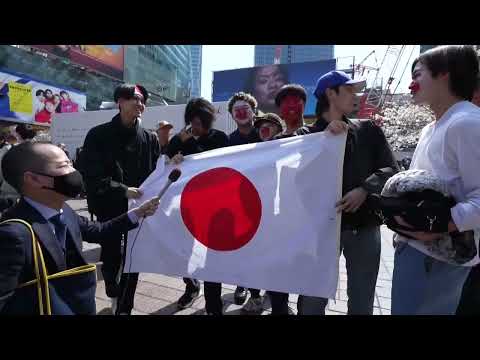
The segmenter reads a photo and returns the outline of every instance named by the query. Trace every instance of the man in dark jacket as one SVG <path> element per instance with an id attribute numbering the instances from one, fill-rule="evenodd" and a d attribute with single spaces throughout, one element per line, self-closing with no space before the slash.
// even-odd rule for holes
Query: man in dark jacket
<path id="1" fill-rule="evenodd" d="M 380 193 L 385 183 L 398 169 L 394 156 L 381 129 L 372 122 L 349 119 L 345 116 L 353 111 L 355 95 L 364 85 L 364 81 L 355 81 L 342 71 L 332 71 L 320 77 L 314 94 L 318 100 L 316 109 L 317 121 L 311 129 L 312 132 L 328 130 L 334 134 L 347 132 L 343 171 L 342 199 L 337 204 L 337 210 L 342 212 L 341 234 L 340 245 L 346 260 L 347 276 L 348 314 L 373 314 L 374 295 L 380 260 L 381 242 L 379 223 L 378 219 L 368 204 L 368 195 L 374 193 Z M 328 299 L 300 295 L 298 302 L 298 314 L 324 314 Z"/>
<path id="2" fill-rule="evenodd" d="M 242 92 L 237 92 L 229 99 L 228 106 L 228 110 L 237 125 L 237 129 L 228 135 L 229 146 L 233 146 L 261 142 L 258 131 L 253 125 L 256 112 L 257 112 L 257 101 L 252 95 Z M 245 302 L 247 295 L 247 289 L 238 285 L 234 293 L 234 303 L 237 305 L 241 305 Z M 251 289 L 252 296 L 259 297 L 259 291 L 255 289 Z"/>
<path id="3" fill-rule="evenodd" d="M 307 99 L 307 94 L 303 86 L 296 84 L 288 84 L 281 87 L 275 98 L 275 103 L 278 108 L 282 119 L 285 123 L 285 129 L 274 137 L 274 139 L 280 139 L 309 134 L 310 130 L 304 123 L 304 112 Z M 293 313 L 288 305 L 289 301 L 289 294 L 276 291 L 266 291 L 270 298 L 272 310 L 271 315 L 288 315 Z"/>
<path id="4" fill-rule="evenodd" d="M 257 111 L 257 100 L 251 95 L 246 93 L 240 92 L 235 94 L 229 99 L 228 106 L 228 110 L 237 125 L 237 129 L 229 134 L 229 145 L 232 146 L 260 142 L 260 140 L 257 129 L 253 126 L 255 115 Z"/>
<path id="5" fill-rule="evenodd" d="M 202 98 L 194 98 L 189 101 L 186 107 L 184 116 L 186 127 L 172 138 L 167 148 L 166 155 L 175 163 L 181 162 L 185 156 L 228 146 L 228 136 L 223 132 L 212 128 L 216 111 L 213 105 L 208 101 Z M 221 297 L 221 283 L 205 282 L 204 285 L 206 314 L 213 315 L 221 315 L 223 312 L 223 303 Z M 200 294 L 200 283 L 197 279 L 183 278 L 186 285 L 185 293 L 179 299 L 177 303 L 179 309 L 190 307 Z"/>
<path id="6" fill-rule="evenodd" d="M 138 199 L 142 194 L 138 188 L 154 170 L 160 153 L 159 143 L 156 135 L 141 127 L 140 118 L 145 110 L 145 105 L 149 94 L 143 86 L 124 84 L 116 88 L 114 95 L 114 100 L 119 106 L 120 112 L 110 122 L 94 127 L 88 132 L 83 146 L 84 174 L 86 186 L 88 205 L 99 221 L 107 221 L 125 212 L 128 208 L 128 199 Z M 120 232 L 111 239 L 103 244 L 101 258 L 103 262 L 102 271 L 104 277 L 107 295 L 112 299 L 112 312 L 120 314 L 130 314 L 133 307 L 134 297 L 139 274 L 122 274 L 119 285 L 116 278 L 122 264 L 122 253 L 121 249 L 122 237 L 126 242 L 126 234 Z"/>
<path id="7" fill-rule="evenodd" d="M 82 241 L 104 244 L 112 239 L 112 234 L 136 228 L 139 218 L 153 214 L 159 205 L 157 197 L 105 223 L 91 222 L 75 213 L 65 202 L 79 194 L 83 186 L 81 175 L 72 166 L 70 161 L 61 149 L 51 144 L 25 142 L 9 150 L 3 160 L 2 165 L 5 175 L 5 180 L 21 194 L 20 202 L 5 213 L 1 220 L 0 231 L 0 314 L 23 315 L 49 314 L 50 310 L 53 315 L 96 314 L 95 297 L 96 279 L 94 267 L 75 272 L 76 267 L 87 265 L 82 253 Z M 40 256 L 33 253 L 32 235 L 28 227 L 29 224 L 38 241 L 45 264 L 47 276 L 70 270 L 70 274 L 66 274 L 62 277 L 50 278 L 47 284 L 41 280 L 35 270 Z M 27 284 L 37 278 L 40 283 Z M 44 292 L 39 295 L 37 286 Z M 37 268 L 42 273 L 42 266 Z M 21 223 L 14 218 L 27 223 Z M 46 295 L 48 291 L 49 301 Z"/>

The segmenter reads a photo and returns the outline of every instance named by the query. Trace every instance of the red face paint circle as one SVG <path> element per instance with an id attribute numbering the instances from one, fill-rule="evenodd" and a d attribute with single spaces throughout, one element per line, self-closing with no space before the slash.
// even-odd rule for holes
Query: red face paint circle
<path id="1" fill-rule="evenodd" d="M 235 112 L 235 118 L 238 119 L 243 120 L 247 118 L 248 116 L 248 110 L 246 109 L 236 109 Z"/>
<path id="2" fill-rule="evenodd" d="M 253 238 L 260 224 L 262 208 L 260 197 L 254 185 L 242 173 L 230 168 L 222 167 L 209 170 L 192 177 L 186 185 L 181 195 L 180 208 L 183 221 L 190 233 L 200 242 L 208 248 L 219 251 L 229 251 L 236 250 L 244 246 Z"/>
<path id="3" fill-rule="evenodd" d="M 271 131 L 270 127 L 266 126 L 264 126 L 260 128 L 260 136 L 264 139 L 266 139 L 270 137 L 270 133 Z"/>
<path id="4" fill-rule="evenodd" d="M 287 95 L 282 101 L 280 105 L 280 111 L 281 115 L 285 122 L 291 125 L 295 125 L 300 122 L 303 116 L 304 110 L 304 105 L 303 99 L 297 96 L 293 95 Z"/>

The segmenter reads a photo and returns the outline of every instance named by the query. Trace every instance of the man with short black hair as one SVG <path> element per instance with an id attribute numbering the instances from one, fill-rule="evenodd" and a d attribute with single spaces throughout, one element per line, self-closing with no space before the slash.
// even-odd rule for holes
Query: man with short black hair
<path id="1" fill-rule="evenodd" d="M 83 169 L 87 195 L 88 207 L 97 217 L 98 221 L 107 221 L 124 212 L 128 209 L 128 199 L 138 199 L 143 193 L 138 188 L 154 170 L 160 153 L 158 138 L 140 125 L 141 116 L 144 112 L 149 95 L 146 89 L 140 85 L 122 84 L 114 90 L 114 101 L 119 105 L 119 113 L 109 122 L 96 126 L 89 131 L 85 139 L 82 154 Z M 125 244 L 127 237 L 127 233 L 119 233 L 102 245 L 101 259 L 103 263 L 102 270 L 107 295 L 112 299 L 112 312 L 120 314 L 130 314 L 134 304 L 134 297 L 139 274 L 122 274 L 118 285 L 117 277 L 121 271 L 122 257 L 122 238 Z"/>
<path id="2" fill-rule="evenodd" d="M 376 282 L 379 268 L 381 247 L 380 222 L 367 200 L 371 193 L 380 193 L 385 183 L 398 169 L 394 156 L 382 130 L 371 121 L 346 118 L 354 108 L 356 94 L 365 85 L 365 81 L 351 79 L 346 73 L 339 71 L 330 71 L 319 78 L 314 94 L 317 99 L 316 111 L 317 121 L 311 129 L 312 133 L 327 130 L 335 134 L 347 132 L 343 169 L 342 199 L 337 203 L 337 211 L 342 213 L 340 244 L 340 249 L 346 260 L 347 276 L 348 314 L 363 315 L 373 315 L 373 310 Z M 329 299 L 302 295 L 298 299 L 298 313 L 302 315 L 324 315 Z"/>
<path id="3" fill-rule="evenodd" d="M 257 112 L 257 102 L 255 98 L 249 94 L 242 92 L 234 94 L 229 100 L 228 105 L 228 110 L 237 125 L 237 129 L 230 134 L 229 135 L 229 145 L 232 146 L 250 143 L 255 143 L 260 141 L 257 131 L 253 125 L 255 115 Z"/>
<path id="4" fill-rule="evenodd" d="M 167 148 L 166 155 L 175 163 L 179 163 L 183 161 L 183 156 L 200 153 L 206 151 L 228 146 L 228 136 L 223 132 L 212 127 L 215 120 L 216 110 L 212 103 L 203 98 L 193 98 L 186 105 L 184 118 L 186 127 L 172 138 Z M 205 306 L 207 314 L 212 315 L 223 315 L 223 302 L 221 298 L 221 284 L 219 283 L 205 281 L 204 286 Z M 196 299 L 200 296 L 200 284 L 197 279 L 183 278 L 186 288 L 184 293 L 177 302 L 178 309 L 184 309 L 191 306 Z"/>
<path id="5" fill-rule="evenodd" d="M 282 133 L 276 136 L 276 138 L 284 138 L 299 135 L 309 134 L 310 132 L 309 128 L 304 123 L 304 113 L 307 99 L 306 90 L 300 85 L 294 84 L 283 85 L 279 91 L 275 99 L 275 105 L 279 108 L 281 117 L 287 126 Z"/>
<path id="6" fill-rule="evenodd" d="M 83 186 L 82 177 L 72 166 L 65 153 L 58 147 L 48 143 L 32 142 L 25 142 L 9 149 L 2 162 L 2 169 L 5 174 L 5 179 L 22 195 L 21 200 L 4 214 L 0 228 L 0 313 L 12 315 L 36 315 L 40 314 L 65 315 L 96 315 L 95 298 L 96 280 L 95 267 L 88 267 L 82 253 L 82 241 L 104 244 L 116 233 L 129 231 L 137 226 L 139 218 L 152 215 L 158 207 L 158 198 L 154 198 L 106 223 L 91 222 L 78 215 L 66 204 L 66 200 L 74 198 L 79 194 Z M 44 281 L 41 276 L 48 277 L 48 282 Z M 44 261 L 45 267 L 38 264 Z"/>
<path id="7" fill-rule="evenodd" d="M 412 228 L 412 231 L 404 231 L 395 237 L 396 245 L 392 289 L 392 315 L 412 314 L 435 315 L 451 315 L 455 314 L 461 295 L 463 286 L 472 266 L 478 264 L 478 239 L 475 243 L 475 258 L 463 264 L 456 263 L 445 253 L 434 252 L 435 244 L 446 236 L 457 237 L 458 233 L 473 231 L 477 240 L 480 227 L 480 177 L 478 169 L 480 158 L 480 148 L 478 140 L 480 136 L 480 109 L 471 103 L 477 84 L 479 73 L 479 64 L 477 52 L 470 46 L 455 46 L 451 45 L 434 48 L 422 54 L 413 62 L 411 90 L 413 102 L 419 105 L 428 105 L 435 115 L 435 120 L 423 129 L 412 159 L 410 169 L 428 171 L 445 182 L 445 193 L 454 198 L 456 203 L 448 213 L 449 220 L 442 224 L 446 231 L 441 233 L 419 232 L 400 217 L 396 217 L 396 221 L 402 226 Z"/>
<path id="8" fill-rule="evenodd" d="M 252 95 L 242 92 L 237 92 L 228 100 L 228 110 L 237 125 L 237 129 L 229 134 L 229 146 L 233 146 L 259 142 L 260 140 L 257 130 L 253 125 L 254 118 L 257 111 L 257 101 Z M 234 303 L 237 305 L 241 305 L 245 302 L 247 295 L 247 289 L 241 286 L 237 286 L 234 293 Z"/>
<path id="9" fill-rule="evenodd" d="M 15 131 L 18 135 L 21 138 L 17 139 L 21 142 L 28 141 L 34 139 L 37 134 L 35 130 L 33 128 L 31 124 L 20 124 L 16 126 Z"/>
<path id="10" fill-rule="evenodd" d="M 275 98 L 275 105 L 279 108 L 281 117 L 285 123 L 286 127 L 283 132 L 275 136 L 274 139 L 280 139 L 295 136 L 305 135 L 310 133 L 309 128 L 304 125 L 304 113 L 307 97 L 305 89 L 301 85 L 295 84 L 289 84 L 281 87 Z M 289 295 L 290 294 L 276 291 L 267 291 L 271 302 L 272 310 L 272 315 L 288 315 L 292 312 L 288 305 Z"/>

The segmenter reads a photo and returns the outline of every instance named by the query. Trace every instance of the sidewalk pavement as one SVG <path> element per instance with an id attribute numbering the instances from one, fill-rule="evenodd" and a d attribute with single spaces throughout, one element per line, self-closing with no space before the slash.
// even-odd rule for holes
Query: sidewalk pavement
<path id="1" fill-rule="evenodd" d="M 205 303 L 203 293 L 191 307 L 177 312 L 176 302 L 183 293 L 185 285 L 180 277 L 172 277 L 163 275 L 142 273 L 139 277 L 138 287 L 136 292 L 134 309 L 132 314 L 137 315 L 203 315 Z M 382 235 L 382 246 L 380 267 L 377 281 L 374 305 L 374 315 L 390 315 L 391 293 L 391 287 L 393 267 L 394 250 L 392 246 L 392 232 L 382 225 L 381 231 Z M 346 315 L 347 311 L 346 276 L 345 260 L 342 255 L 340 262 L 339 284 L 335 301 L 330 300 L 326 311 L 326 315 Z M 99 277 L 96 294 L 97 314 L 102 315 L 111 315 L 110 302 L 105 292 L 104 281 Z M 242 314 L 240 310 L 242 306 L 233 304 L 233 292 L 237 286 L 223 284 L 222 295 L 225 304 L 224 311 L 225 315 L 237 315 Z M 88 260 L 92 262 L 98 262 L 100 251 L 100 246 L 93 244 L 84 243 L 84 252 Z M 79 214 L 89 217 L 86 207 L 86 201 L 74 200 L 68 202 Z M 296 314 L 296 302 L 299 295 L 290 295 L 290 307 Z M 265 297 L 263 315 L 269 314 L 271 309 L 268 297 Z M 101 277 L 99 266 L 96 275 Z"/>

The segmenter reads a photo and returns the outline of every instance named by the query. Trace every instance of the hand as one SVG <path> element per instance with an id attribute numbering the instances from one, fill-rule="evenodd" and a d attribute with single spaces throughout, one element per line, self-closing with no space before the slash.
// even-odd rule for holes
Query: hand
<path id="1" fill-rule="evenodd" d="M 418 241 L 430 242 L 439 239 L 443 237 L 443 233 L 433 233 L 418 231 L 411 231 L 401 230 L 403 234 L 410 236 L 413 239 L 420 240 Z M 394 218 L 398 224 L 399 224 L 406 227 L 412 228 L 412 226 L 403 220 L 403 218 L 399 216 L 395 216 Z"/>
<path id="2" fill-rule="evenodd" d="M 134 208 L 133 210 L 138 217 L 138 218 L 147 217 L 152 215 L 157 211 L 160 199 L 157 196 L 145 202 L 140 206 L 138 208 Z"/>
<path id="3" fill-rule="evenodd" d="M 193 134 L 185 129 L 181 130 L 183 131 L 180 131 L 179 135 L 182 142 L 186 142 L 188 140 L 192 137 L 193 137 Z"/>
<path id="4" fill-rule="evenodd" d="M 346 194 L 340 201 L 336 203 L 337 212 L 341 212 L 344 211 L 348 213 L 353 213 L 357 211 L 359 207 L 363 204 L 367 197 L 368 193 L 366 190 L 360 187 L 357 187 Z"/>
<path id="5" fill-rule="evenodd" d="M 140 198 L 143 194 L 143 193 L 140 189 L 133 187 L 129 187 L 127 190 L 127 199 L 136 199 Z"/>
<path id="6" fill-rule="evenodd" d="M 173 164 L 177 165 L 184 161 L 184 159 L 183 155 L 179 152 L 177 154 L 172 157 L 169 161 L 169 163 L 173 163 Z"/>
<path id="7" fill-rule="evenodd" d="M 448 227 L 448 233 L 454 232 L 459 230 L 458 229 L 456 225 L 453 221 L 452 219 L 450 222 L 449 220 Z"/>
<path id="8" fill-rule="evenodd" d="M 334 120 L 329 123 L 326 129 L 332 133 L 332 134 L 337 135 L 347 131 L 348 130 L 348 126 L 345 122 L 337 120 Z"/>

